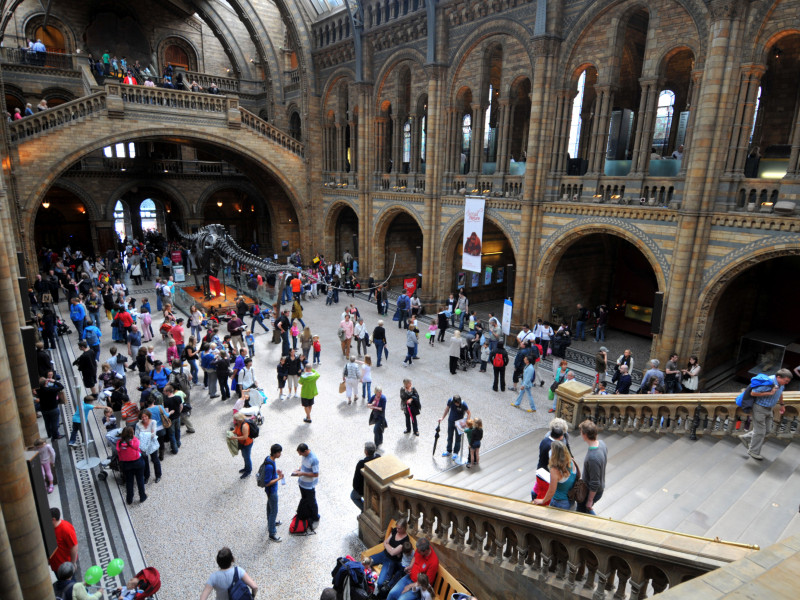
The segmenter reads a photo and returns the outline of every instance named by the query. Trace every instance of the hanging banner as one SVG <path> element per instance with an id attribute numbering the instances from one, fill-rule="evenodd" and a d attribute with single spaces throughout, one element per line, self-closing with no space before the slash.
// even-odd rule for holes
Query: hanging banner
<path id="1" fill-rule="evenodd" d="M 512 314 L 512 302 L 510 299 L 506 299 L 504 302 L 501 325 L 502 331 L 505 335 L 510 335 L 511 320 Z"/>
<path id="2" fill-rule="evenodd" d="M 481 261 L 483 225 L 485 206 L 485 199 L 481 197 L 466 196 L 465 201 L 465 208 L 463 242 L 463 248 L 462 267 L 464 270 L 481 273 Z"/>
<path id="3" fill-rule="evenodd" d="M 211 295 L 215 297 L 220 295 L 221 291 L 221 284 L 219 279 L 213 276 L 209 276 L 209 290 Z"/>
<path id="4" fill-rule="evenodd" d="M 417 288 L 417 278 L 405 278 L 404 281 L 404 288 L 408 296 L 411 297 Z"/>

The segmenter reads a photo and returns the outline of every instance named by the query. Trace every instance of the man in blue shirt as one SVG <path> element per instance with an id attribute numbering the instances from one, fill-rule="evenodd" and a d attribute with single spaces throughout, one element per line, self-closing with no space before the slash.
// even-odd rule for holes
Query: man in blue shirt
<path id="1" fill-rule="evenodd" d="M 403 290 L 397 300 L 398 318 L 398 328 L 403 327 L 404 329 L 408 329 L 408 317 L 410 302 L 405 290 Z"/>
<path id="2" fill-rule="evenodd" d="M 151 380 L 159 391 L 163 391 L 164 386 L 168 383 L 169 376 L 172 372 L 169 368 L 164 367 L 162 361 L 156 360 L 154 364 L 155 369 L 150 372 Z"/>
<path id="3" fill-rule="evenodd" d="M 83 333 L 85 317 L 86 317 L 86 311 L 84 306 L 78 298 L 73 298 L 70 307 L 70 317 L 77 331 L 79 340 L 84 339 Z"/>
<path id="4" fill-rule="evenodd" d="M 314 522 L 319 521 L 320 517 L 315 495 L 315 488 L 318 482 L 319 474 L 319 461 L 315 454 L 311 452 L 307 444 L 301 443 L 297 448 L 297 452 L 302 458 L 301 468 L 293 472 L 292 476 L 298 477 L 301 495 L 301 499 L 297 511 L 297 515 L 299 519 L 306 519 L 310 522 Z"/>
<path id="5" fill-rule="evenodd" d="M 267 511 L 269 539 L 274 542 L 281 542 L 282 538 L 277 535 L 277 526 L 281 524 L 277 519 L 278 507 L 278 482 L 284 479 L 284 475 L 282 471 L 278 470 L 275 461 L 282 455 L 282 446 L 276 443 L 271 446 L 269 457 L 265 459 L 265 467 L 264 476 L 265 490 L 267 497 Z"/>
<path id="6" fill-rule="evenodd" d="M 449 457 L 452 451 L 452 459 L 456 461 L 461 447 L 461 435 L 456 433 L 456 422 L 462 420 L 466 414 L 467 419 L 471 418 L 471 412 L 466 403 L 464 403 L 459 395 L 455 395 L 448 400 L 443 416 L 438 420 L 439 424 L 449 413 L 446 451 L 442 453 L 442 457 Z M 455 436 L 455 445 L 453 445 L 453 439 Z"/>
<path id="7" fill-rule="evenodd" d="M 102 336 L 101 330 L 93 324 L 85 327 L 83 332 L 85 340 L 95 355 L 95 361 L 100 361 L 100 340 Z"/>
<path id="8" fill-rule="evenodd" d="M 757 386 L 752 389 L 751 396 L 755 399 L 753 407 L 753 428 L 751 432 L 740 436 L 740 440 L 748 449 L 749 456 L 760 461 L 764 458 L 760 453 L 767 431 L 768 423 L 773 417 L 774 405 L 779 404 L 779 412 L 782 416 L 785 411 L 783 396 L 784 387 L 792 380 L 792 373 L 787 369 L 781 369 L 771 378 L 775 384 L 771 386 Z"/>

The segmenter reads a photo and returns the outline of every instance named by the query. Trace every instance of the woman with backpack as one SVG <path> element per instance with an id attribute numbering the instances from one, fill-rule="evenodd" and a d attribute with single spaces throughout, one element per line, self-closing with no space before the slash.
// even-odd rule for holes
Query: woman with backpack
<path id="1" fill-rule="evenodd" d="M 253 440 L 250 434 L 250 425 L 246 420 L 245 416 L 242 412 L 238 412 L 233 416 L 234 424 L 233 439 L 236 439 L 244 461 L 244 468 L 239 470 L 241 474 L 240 478 L 243 479 L 249 476 L 252 471 L 251 455 Z"/>
<path id="2" fill-rule="evenodd" d="M 233 565 L 234 559 L 231 550 L 227 547 L 223 547 L 217 554 L 216 560 L 219 570 L 211 574 L 200 596 L 200 600 L 208 600 L 212 592 L 216 591 L 219 597 L 231 597 L 232 593 L 237 593 L 238 589 L 242 587 L 242 584 L 250 588 L 251 596 L 255 597 L 258 590 L 258 587 L 244 570 L 237 566 Z M 234 596 L 238 598 L 243 596 Z"/>
<path id="3" fill-rule="evenodd" d="M 500 391 L 505 392 L 506 387 L 505 376 L 505 368 L 509 361 L 508 354 L 504 347 L 504 342 L 499 340 L 495 349 L 490 355 L 490 362 L 493 367 L 494 376 L 493 385 L 493 391 L 498 392 L 498 381 L 500 386 Z"/>

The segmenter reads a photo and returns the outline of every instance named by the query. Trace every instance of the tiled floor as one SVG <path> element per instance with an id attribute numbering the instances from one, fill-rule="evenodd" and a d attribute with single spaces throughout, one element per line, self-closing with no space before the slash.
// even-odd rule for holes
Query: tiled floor
<path id="1" fill-rule="evenodd" d="M 338 556 L 361 551 L 356 519 L 358 511 L 349 498 L 355 464 L 363 455 L 363 442 L 373 439 L 364 400 L 350 406 L 338 391 L 343 363 L 336 332 L 345 303 L 355 302 L 371 331 L 379 318 L 373 304 L 343 296 L 338 306 L 326 307 L 323 299 L 306 302 L 304 319 L 314 334 L 321 335 L 322 353 L 320 389 L 310 425 L 302 422 L 303 412 L 298 399 L 276 400 L 275 371 L 281 348 L 270 343 L 271 334 L 257 333 L 255 367 L 259 382 L 270 397 L 264 410 L 265 424 L 253 450 L 254 470 L 265 457 L 272 442 L 283 444 L 284 452 L 277 465 L 287 474 L 300 466 L 295 446 L 304 441 L 319 457 L 321 474 L 317 495 L 322 518 L 316 535 L 305 537 L 288 536 L 288 525 L 300 498 L 295 479 L 280 488 L 279 533 L 285 540 L 278 545 L 267 541 L 265 495 L 252 478 L 239 480 L 242 457 L 232 457 L 225 446 L 225 433 L 231 422 L 233 401 L 210 400 L 202 388 L 194 388 L 192 417 L 197 433 L 183 436 L 183 445 L 178 455 L 166 455 L 162 482 L 147 486 L 148 502 L 129 506 L 131 519 L 147 562 L 161 570 L 164 585 L 159 595 L 160 600 L 182 599 L 198 595 L 210 573 L 216 569 L 214 558 L 219 547 L 230 546 L 238 563 L 251 574 L 269 598 L 315 598 L 330 582 L 330 572 Z M 491 375 L 474 369 L 449 375 L 447 346 L 429 346 L 423 337 L 414 366 L 403 367 L 405 333 L 391 321 L 391 311 L 387 323 L 390 357 L 382 368 L 373 368 L 373 387 L 380 384 L 389 398 L 388 425 L 381 454 L 393 453 L 410 465 L 413 475 L 423 479 L 452 465 L 441 455 L 443 440 L 432 457 L 433 431 L 449 397 L 458 392 L 485 425 L 484 451 L 534 428 L 545 427 L 549 419 L 545 395 L 553 376 L 544 373 L 545 386 L 534 391 L 539 411 L 531 414 L 509 406 L 516 394 L 491 392 Z M 404 423 L 398 406 L 398 392 L 404 377 L 410 377 L 421 394 L 420 437 L 403 435 Z M 107 359 L 111 336 L 108 322 L 103 318 L 102 360 Z M 159 357 L 165 356 L 166 348 L 160 338 L 155 347 Z M 511 369 L 506 376 L 510 386 Z"/>

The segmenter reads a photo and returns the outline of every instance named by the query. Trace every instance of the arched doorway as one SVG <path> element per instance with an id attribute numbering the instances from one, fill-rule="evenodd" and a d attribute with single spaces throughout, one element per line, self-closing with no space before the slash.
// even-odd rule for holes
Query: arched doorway
<path id="1" fill-rule="evenodd" d="M 92 230 L 87 208 L 80 198 L 73 193 L 58 187 L 52 187 L 47 193 L 36 215 L 34 229 L 34 239 L 37 250 L 47 248 L 59 251 L 69 244 L 73 251 L 79 249 L 86 253 L 93 254 Z"/>
<path id="2" fill-rule="evenodd" d="M 471 305 L 486 303 L 492 305 L 486 309 L 500 315 L 504 298 L 513 297 L 516 263 L 514 250 L 512 244 L 501 229 L 490 220 L 484 220 L 481 253 L 481 273 L 476 273 L 462 269 L 463 245 L 463 224 L 453 228 L 445 240 L 442 264 L 443 279 L 440 296 L 445 299 L 450 292 L 455 293 L 463 287 Z"/>
<path id="3" fill-rule="evenodd" d="M 740 380 L 748 380 L 758 372 L 773 373 L 783 366 L 792 370 L 800 364 L 800 347 L 796 346 L 800 339 L 800 315 L 788 305 L 782 311 L 780 299 L 797 298 L 800 293 L 800 256 L 783 256 L 764 260 L 749 267 L 728 281 L 711 306 L 703 339 L 707 343 L 703 367 L 705 378 L 712 385 L 733 375 Z"/>
<path id="4" fill-rule="evenodd" d="M 349 206 L 344 206 L 339 209 L 334 222 L 334 254 L 328 259 L 336 261 L 341 260 L 346 250 L 349 251 L 354 257 L 358 258 L 358 228 L 359 224 L 358 217 L 354 210 Z"/>
<path id="5" fill-rule="evenodd" d="M 64 34 L 57 28 L 52 26 L 46 28 L 42 27 L 37 27 L 34 33 L 34 39 L 40 39 L 45 46 L 48 52 L 59 53 L 66 53 L 66 46 Z"/>
<path id="6" fill-rule="evenodd" d="M 377 229 L 379 233 L 376 237 L 377 245 L 374 251 L 376 279 L 387 277 L 392 272 L 388 285 L 394 288 L 402 287 L 404 279 L 418 276 L 422 269 L 423 232 L 419 224 L 410 214 L 403 211 L 397 211 L 394 216 L 387 217 L 382 228 Z"/>
<path id="7" fill-rule="evenodd" d="M 114 209 L 115 229 L 118 233 L 123 224 L 126 228 L 127 235 L 142 240 L 148 231 L 157 231 L 169 239 L 175 238 L 175 233 L 172 223 L 181 225 L 183 217 L 180 204 L 168 193 L 158 187 L 150 186 L 135 186 L 119 197 Z M 120 221 L 121 216 L 125 221 Z"/>
<path id="8" fill-rule="evenodd" d="M 564 318 L 569 321 L 574 316 L 578 302 L 594 311 L 599 305 L 606 305 L 609 310 L 608 328 L 650 338 L 655 294 L 659 287 L 657 275 L 647 257 L 632 243 L 618 236 L 606 233 L 592 233 L 581 237 L 566 248 L 556 264 L 551 278 L 550 315 L 537 315 L 545 319 L 549 316 L 554 320 Z M 547 277 L 548 273 L 542 272 L 540 277 Z"/>

